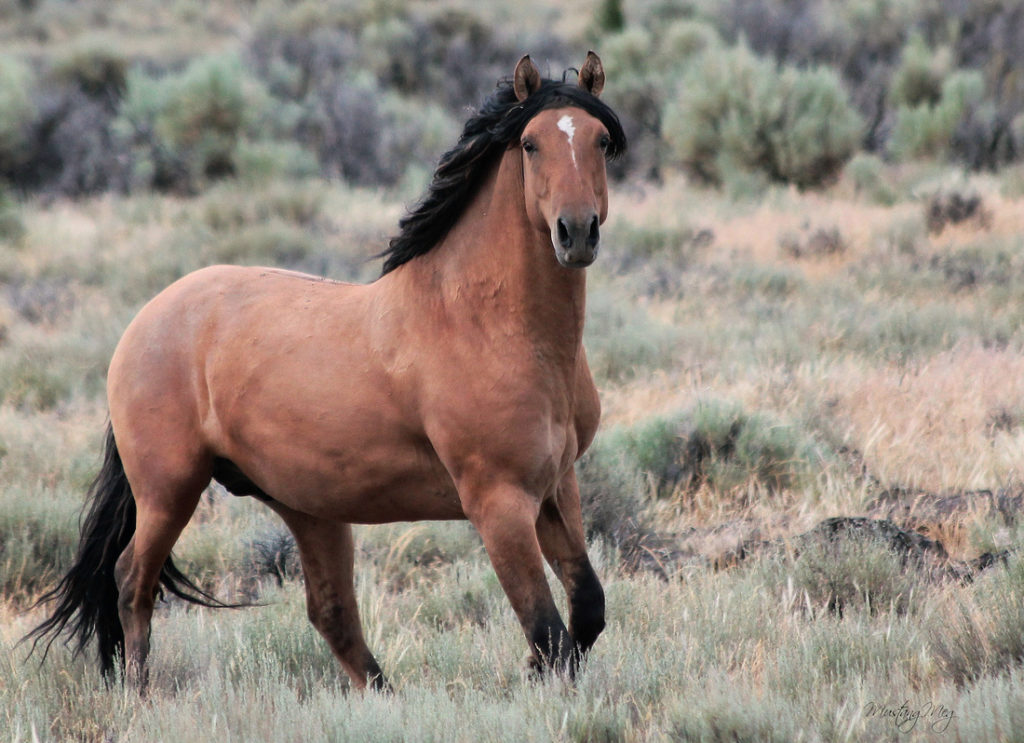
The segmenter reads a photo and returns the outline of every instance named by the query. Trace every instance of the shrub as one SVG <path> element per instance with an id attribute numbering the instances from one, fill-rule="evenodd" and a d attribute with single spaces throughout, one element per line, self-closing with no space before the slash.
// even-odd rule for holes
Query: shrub
<path id="1" fill-rule="evenodd" d="M 73 196 L 111 190 L 124 191 L 128 189 L 130 169 L 129 163 L 130 153 L 127 143 L 115 136 L 113 123 L 116 116 L 113 105 L 108 98 L 88 95 L 75 85 L 56 91 L 47 110 L 53 113 L 49 126 L 40 128 L 41 139 L 33 162 L 35 186 Z"/>
<path id="2" fill-rule="evenodd" d="M 297 579 L 302 573 L 297 546 L 293 536 L 286 528 L 279 526 L 262 533 L 248 541 L 245 560 L 251 578 L 257 580 L 264 577 L 271 577 L 281 586 L 285 580 Z"/>
<path id="3" fill-rule="evenodd" d="M 666 72 L 682 70 L 703 52 L 722 46 L 723 41 L 713 26 L 701 21 L 687 19 L 674 21 L 666 27 L 657 42 L 656 64 Z"/>
<path id="4" fill-rule="evenodd" d="M 135 182 L 139 184 L 164 189 L 192 191 L 208 181 L 236 173 L 238 166 L 236 160 L 239 141 L 264 110 L 267 95 L 260 82 L 246 74 L 237 55 L 203 57 L 192 62 L 182 73 L 155 79 L 139 71 L 128 74 L 126 98 L 118 122 L 119 132 L 136 146 Z"/>
<path id="5" fill-rule="evenodd" d="M 936 50 L 930 48 L 924 38 L 918 31 L 911 34 L 903 50 L 900 64 L 893 73 L 890 85 L 890 98 L 895 105 L 913 107 L 936 104 L 941 97 L 943 80 L 951 73 L 953 64 L 952 51 L 949 47 L 942 47 Z"/>
<path id="6" fill-rule="evenodd" d="M 116 39 L 97 38 L 92 37 L 71 45 L 56 61 L 50 73 L 57 81 L 75 86 L 90 96 L 106 99 L 111 105 L 124 93 L 127 83 L 128 60 L 117 48 Z"/>
<path id="7" fill-rule="evenodd" d="M 910 558 L 897 552 L 881 530 L 851 528 L 834 534 L 817 529 L 800 542 L 798 554 L 780 561 L 779 572 L 789 574 L 797 591 L 811 606 L 841 615 L 852 609 L 877 614 L 891 610 L 902 613 L 911 609 L 913 594 L 922 580 L 918 570 L 926 570 L 922 575 L 927 576 L 927 565 L 922 558 Z"/>
<path id="8" fill-rule="evenodd" d="M 616 111 L 624 128 L 630 135 L 630 146 L 624 156 L 612 163 L 609 171 L 612 176 L 621 175 L 627 171 L 638 171 L 644 175 L 657 176 L 662 165 L 660 151 L 661 109 L 666 83 L 667 66 L 658 61 L 655 36 L 643 28 L 631 26 L 618 33 L 606 36 L 601 43 L 601 55 L 606 69 L 615 73 L 615 84 L 609 87 L 606 95 L 609 103 Z"/>
<path id="9" fill-rule="evenodd" d="M 927 102 L 916 105 L 902 105 L 897 108 L 895 125 L 888 149 L 893 156 L 900 160 L 924 157 L 949 157 L 954 134 L 968 112 L 983 101 L 984 93 L 984 79 L 980 72 L 972 70 L 959 70 L 944 80 L 941 87 L 941 94 L 937 102 Z"/>
<path id="10" fill-rule="evenodd" d="M 577 472 L 585 530 L 589 539 L 602 538 L 616 545 L 621 544 L 646 530 L 646 521 L 643 516 L 642 479 L 635 466 L 628 459 L 628 453 L 622 450 L 616 435 L 599 435 L 592 446 L 577 464 Z"/>
<path id="11" fill-rule="evenodd" d="M 952 158 L 974 170 L 988 169 L 995 170 L 1016 160 L 1024 151 L 1024 116 L 1018 115 L 1012 118 L 1010 113 L 1000 109 L 993 101 L 985 101 L 976 106 L 968 106 L 956 127 L 951 138 L 950 147 Z"/>
<path id="12" fill-rule="evenodd" d="M 782 252 L 792 258 L 817 258 L 841 254 L 845 252 L 847 247 L 846 241 L 837 226 L 811 228 L 808 224 L 800 231 L 785 231 L 779 238 L 779 244 Z"/>
<path id="13" fill-rule="evenodd" d="M 768 174 L 774 179 L 793 183 L 801 187 L 818 186 L 832 181 L 857 148 L 863 125 L 859 117 L 849 104 L 839 78 L 833 70 L 823 67 L 805 70 L 789 67 L 783 70 L 781 75 L 783 106 L 782 117 L 771 134 L 771 158 L 775 164 Z"/>
<path id="14" fill-rule="evenodd" d="M 373 80 L 363 76 L 317 90 L 305 101 L 297 128 L 300 141 L 317 151 L 321 167 L 326 175 L 340 178 L 357 185 L 396 185 L 411 167 L 423 167 L 435 162 L 457 134 L 457 125 L 443 109 L 422 99 L 413 99 L 382 91 Z"/>
<path id="15" fill-rule="evenodd" d="M 831 181 L 856 149 L 863 124 L 848 102 L 836 73 L 823 67 L 803 70 L 792 67 L 777 68 L 774 63 L 757 57 L 743 43 L 731 50 L 708 50 L 683 78 L 679 96 L 666 105 L 663 122 L 663 134 L 677 162 L 707 182 L 721 185 L 733 171 L 760 173 L 774 181 L 793 183 L 801 187 L 816 187 Z"/>
<path id="16" fill-rule="evenodd" d="M 852 183 L 855 191 L 858 195 L 862 194 L 875 203 L 886 206 L 891 206 L 897 201 L 897 193 L 887 182 L 884 172 L 885 165 L 878 155 L 861 152 L 855 155 L 847 164 L 844 172 Z"/>
<path id="17" fill-rule="evenodd" d="M 36 107 L 30 94 L 33 84 L 33 76 L 25 64 L 11 56 L 0 56 L 0 176 L 8 175 L 25 162 L 31 124 L 36 114 Z"/>
<path id="18" fill-rule="evenodd" d="M 240 179 L 250 182 L 268 182 L 278 178 L 305 178 L 318 175 L 321 168 L 314 154 L 305 149 L 296 142 L 285 141 L 260 140 L 253 142 L 244 140 L 238 143 L 235 154 L 237 174 Z"/>
<path id="19" fill-rule="evenodd" d="M 602 0 L 597 10 L 596 18 L 598 27 L 605 32 L 615 32 L 620 31 L 625 27 L 626 23 L 625 15 L 622 6 L 622 0 Z"/>
<path id="20" fill-rule="evenodd" d="M 942 189 L 931 195 L 925 206 L 925 221 L 929 234 L 940 234 L 948 224 L 959 224 L 972 219 L 976 219 L 984 224 L 987 218 L 980 194 L 973 189 Z"/>
<path id="21" fill-rule="evenodd" d="M 628 469 L 632 468 L 646 481 L 651 493 L 657 497 L 668 497 L 681 491 L 690 492 L 706 486 L 727 495 L 754 487 L 777 491 L 805 484 L 811 477 L 815 467 L 825 456 L 820 446 L 808 435 L 766 413 L 748 413 L 739 405 L 732 402 L 712 399 L 700 401 L 689 409 L 675 415 L 655 417 L 628 428 L 614 429 L 603 442 L 603 447 L 619 453 Z"/>

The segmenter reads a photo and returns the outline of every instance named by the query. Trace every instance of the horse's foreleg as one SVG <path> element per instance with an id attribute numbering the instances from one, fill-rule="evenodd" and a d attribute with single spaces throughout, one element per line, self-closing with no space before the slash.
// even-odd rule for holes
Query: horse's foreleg
<path id="1" fill-rule="evenodd" d="M 567 591 L 570 607 L 570 619 L 569 630 L 578 651 L 582 653 L 590 649 L 605 625 L 605 599 L 602 587 L 587 555 L 581 512 L 579 492 L 574 470 L 570 470 L 563 480 L 557 492 L 556 498 L 543 502 L 537 521 L 537 536 L 544 555 Z"/>
<path id="2" fill-rule="evenodd" d="M 319 520 L 275 503 L 271 506 L 279 513 L 295 536 L 305 577 L 308 618 L 325 639 L 356 687 L 363 688 L 369 684 L 374 690 L 387 691 L 390 687 L 380 667 L 366 644 L 359 617 L 354 588 L 354 546 L 351 526 L 347 523 Z"/>
<path id="3" fill-rule="evenodd" d="M 543 560 L 537 538 L 536 523 L 539 506 L 537 500 L 523 490 L 508 486 L 491 488 L 484 492 L 474 492 L 469 499 L 464 497 L 467 515 L 479 532 L 501 585 L 509 599 L 530 645 L 534 664 L 575 673 L 573 644 L 555 605 L 544 573 Z"/>

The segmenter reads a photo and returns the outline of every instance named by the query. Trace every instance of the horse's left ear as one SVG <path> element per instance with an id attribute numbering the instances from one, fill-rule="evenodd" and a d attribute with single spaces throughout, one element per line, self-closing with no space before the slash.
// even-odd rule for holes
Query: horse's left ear
<path id="1" fill-rule="evenodd" d="M 588 51 L 586 60 L 579 72 L 579 86 L 586 90 L 595 96 L 599 96 L 603 89 L 605 81 L 605 75 L 602 63 L 597 54 L 592 51 Z"/>

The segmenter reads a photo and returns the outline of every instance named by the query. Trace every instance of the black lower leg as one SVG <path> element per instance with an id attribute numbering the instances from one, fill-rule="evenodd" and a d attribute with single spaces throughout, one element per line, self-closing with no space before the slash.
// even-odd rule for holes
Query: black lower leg
<path id="1" fill-rule="evenodd" d="M 570 595 L 570 631 L 577 650 L 582 653 L 590 649 L 605 626 L 605 598 L 603 589 L 589 561 L 585 561 L 572 577 L 572 591 Z"/>
<path id="2" fill-rule="evenodd" d="M 554 612 L 540 616 L 534 623 L 529 633 L 529 640 L 534 656 L 532 664 L 535 669 L 540 670 L 550 668 L 559 673 L 567 672 L 571 676 L 575 674 L 578 656 L 570 634 L 558 614 Z"/>

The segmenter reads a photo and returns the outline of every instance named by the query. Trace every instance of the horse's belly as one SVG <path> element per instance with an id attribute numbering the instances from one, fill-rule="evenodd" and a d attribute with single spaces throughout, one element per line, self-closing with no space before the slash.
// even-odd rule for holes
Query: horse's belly
<path id="1" fill-rule="evenodd" d="M 319 517 L 341 520 L 351 523 L 384 523 L 397 521 L 465 519 L 458 494 L 447 472 L 428 446 L 397 440 L 384 441 L 371 439 L 344 449 L 333 449 L 301 441 L 279 442 L 273 447 L 254 447 L 251 451 L 256 456 L 240 456 L 241 462 L 232 460 L 266 496 L 295 510 Z"/>

